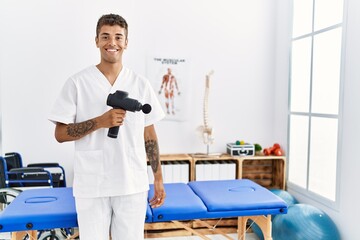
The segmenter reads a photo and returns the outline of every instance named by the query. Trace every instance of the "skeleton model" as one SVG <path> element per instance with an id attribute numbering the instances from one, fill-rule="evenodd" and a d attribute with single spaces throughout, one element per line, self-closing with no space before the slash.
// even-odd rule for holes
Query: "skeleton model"
<path id="1" fill-rule="evenodd" d="M 210 85 L 210 76 L 215 72 L 211 71 L 206 75 L 205 92 L 203 106 L 203 121 L 204 125 L 199 127 L 198 130 L 202 135 L 203 141 L 207 146 L 207 155 L 209 155 L 209 145 L 213 143 L 214 142 L 213 131 L 212 127 L 209 126 L 209 122 L 208 107 L 208 101 Z"/>

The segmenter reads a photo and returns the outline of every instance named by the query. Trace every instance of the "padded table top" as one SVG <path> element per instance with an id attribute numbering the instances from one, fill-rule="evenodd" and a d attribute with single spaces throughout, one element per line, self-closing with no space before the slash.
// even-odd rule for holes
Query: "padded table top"
<path id="1" fill-rule="evenodd" d="M 4 211 L 0 213 L 0 232 L 7 232 L 29 230 L 40 230 L 58 228 L 76 227 L 77 225 L 75 203 L 72 193 L 72 188 L 43 188 L 39 189 L 32 189 L 23 191 Z"/>
<path id="2" fill-rule="evenodd" d="M 154 222 L 177 220 L 189 220 L 196 219 L 247 216 L 275 214 L 283 214 L 287 212 L 287 204 L 280 198 L 267 189 L 250 180 L 242 179 L 238 180 L 195 181 L 185 184 L 165 184 L 166 197 L 164 205 L 159 208 L 152 209 Z M 151 185 L 150 189 L 149 200 L 153 194 L 153 186 Z"/>
<path id="3" fill-rule="evenodd" d="M 243 216 L 265 215 L 272 214 L 282 214 L 287 212 L 287 204 L 280 198 L 265 188 L 249 180 L 242 179 L 238 180 L 201 181 L 186 183 L 174 183 L 164 184 L 165 190 L 167 195 L 163 206 L 156 208 L 147 207 L 146 217 L 145 222 L 162 222 L 176 220 L 187 220 L 213 218 L 221 218 Z M 59 228 L 77 227 L 77 218 L 74 198 L 72 192 L 72 188 L 43 188 L 23 191 L 5 210 L 0 213 L 0 232 L 8 232 L 30 230 L 41 230 Z M 150 185 L 149 200 L 153 195 L 153 185 Z"/>
<path id="4" fill-rule="evenodd" d="M 207 181 L 190 182 L 189 185 L 195 193 L 195 194 L 199 196 L 207 207 L 209 212 L 222 211 L 236 211 L 256 209 L 281 208 L 286 207 L 282 199 L 273 194 L 272 192 L 250 180 L 244 179 L 240 180 Z"/>
<path id="5" fill-rule="evenodd" d="M 152 221 L 157 222 L 176 220 L 186 220 L 193 219 L 192 216 L 203 216 L 207 213 L 207 209 L 200 198 L 195 194 L 187 184 L 183 183 L 168 183 L 164 185 L 166 194 L 166 198 L 164 203 L 160 208 L 151 208 L 153 218 Z M 150 185 L 149 199 L 151 199 L 153 195 L 153 185 Z"/>

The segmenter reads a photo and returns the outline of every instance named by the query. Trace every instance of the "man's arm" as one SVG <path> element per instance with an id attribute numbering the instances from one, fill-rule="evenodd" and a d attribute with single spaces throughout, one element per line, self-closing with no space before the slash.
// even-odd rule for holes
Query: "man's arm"
<path id="1" fill-rule="evenodd" d="M 157 207 L 161 206 L 164 202 L 166 195 L 163 183 L 162 171 L 160 159 L 159 149 L 157 137 L 155 130 L 154 125 L 150 125 L 150 126 L 145 127 L 144 136 L 146 153 L 152 169 L 154 176 L 154 195 L 152 199 L 150 201 L 151 206 L 153 207 Z"/>
<path id="2" fill-rule="evenodd" d="M 126 111 L 122 109 L 111 109 L 102 115 L 92 119 L 83 122 L 66 124 L 58 122 L 55 129 L 55 137 L 57 141 L 61 143 L 64 142 L 77 140 L 101 128 L 108 128 L 122 125 L 126 114 Z"/>

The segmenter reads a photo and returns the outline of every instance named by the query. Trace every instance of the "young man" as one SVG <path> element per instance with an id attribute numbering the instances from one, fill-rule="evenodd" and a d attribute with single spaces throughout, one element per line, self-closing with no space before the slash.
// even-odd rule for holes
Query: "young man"
<path id="1" fill-rule="evenodd" d="M 123 65 L 122 56 L 128 44 L 128 26 L 126 22 L 120 15 L 108 14 L 101 17 L 97 23 L 95 43 L 100 52 L 101 60 L 98 65 L 89 67 L 74 75 L 67 80 L 48 119 L 56 123 L 55 137 L 58 142 L 75 141 L 74 179 L 73 188 L 78 218 L 80 236 L 82 240 L 109 240 L 109 232 L 113 240 L 128 239 L 135 240 L 144 238 L 144 224 L 147 202 L 147 194 L 149 187 L 147 172 L 146 155 L 149 159 L 154 175 L 154 196 L 150 201 L 151 207 L 160 207 L 165 201 L 165 194 L 159 157 L 159 150 L 157 136 L 153 124 L 160 120 L 165 116 L 154 92 L 147 79 L 135 73 Z M 152 109 L 150 113 L 145 115 L 141 112 L 132 112 L 121 109 L 113 109 L 107 105 L 107 96 L 117 90 L 128 91 L 128 97 L 151 105 Z M 117 138 L 111 138 L 107 136 L 108 128 L 120 126 Z"/>

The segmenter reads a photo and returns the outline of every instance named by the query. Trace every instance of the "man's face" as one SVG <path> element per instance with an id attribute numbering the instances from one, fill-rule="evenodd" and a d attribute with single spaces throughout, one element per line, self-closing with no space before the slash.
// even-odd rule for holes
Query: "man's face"
<path id="1" fill-rule="evenodd" d="M 113 63 L 121 62 L 123 52 L 127 47 L 128 41 L 125 34 L 125 29 L 117 25 L 112 26 L 108 25 L 105 25 L 101 27 L 98 37 L 96 37 L 96 46 L 100 49 L 101 57 L 102 61 Z"/>

